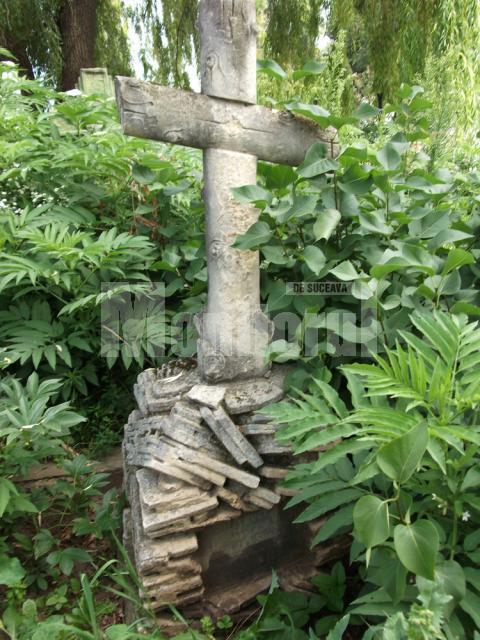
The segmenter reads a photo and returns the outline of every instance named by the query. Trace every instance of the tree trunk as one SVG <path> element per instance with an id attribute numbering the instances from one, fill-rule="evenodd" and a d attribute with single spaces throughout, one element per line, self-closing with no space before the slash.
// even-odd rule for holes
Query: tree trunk
<path id="1" fill-rule="evenodd" d="M 35 78 L 32 65 L 28 57 L 24 44 L 15 40 L 10 34 L 3 35 L 5 39 L 3 46 L 15 56 L 21 69 L 30 80 Z M 4 60 L 9 57 L 1 55 L 0 59 Z"/>
<path id="2" fill-rule="evenodd" d="M 59 18 L 59 27 L 62 39 L 62 53 L 63 63 L 61 81 L 61 89 L 65 91 L 74 88 L 78 80 L 80 69 L 94 66 L 94 55 L 96 32 L 96 16 L 98 0 L 65 0 L 61 8 Z"/>

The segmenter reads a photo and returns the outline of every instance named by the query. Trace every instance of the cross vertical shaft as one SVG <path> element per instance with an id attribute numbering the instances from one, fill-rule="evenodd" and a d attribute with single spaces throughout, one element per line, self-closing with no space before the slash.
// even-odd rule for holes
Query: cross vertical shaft
<path id="1" fill-rule="evenodd" d="M 200 336 L 198 343 L 199 366 L 203 376 L 212 381 L 259 375 L 265 372 L 264 350 L 269 340 L 269 321 L 260 309 L 259 266 L 259 252 L 244 252 L 231 247 L 237 235 L 244 233 L 258 218 L 258 211 L 250 205 L 236 202 L 232 193 L 232 188 L 256 182 L 256 156 L 222 149 L 209 148 L 204 150 L 204 196 L 206 211 L 206 239 L 208 274 L 208 300 L 206 310 L 196 318 Z M 255 0 L 201 0 L 199 22 L 201 45 L 201 69 L 202 93 L 214 97 L 252 104 L 256 103 L 256 15 Z"/>

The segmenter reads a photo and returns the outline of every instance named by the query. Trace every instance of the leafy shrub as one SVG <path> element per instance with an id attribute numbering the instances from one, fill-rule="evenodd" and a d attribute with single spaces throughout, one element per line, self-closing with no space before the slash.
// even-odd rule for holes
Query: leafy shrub
<path id="1" fill-rule="evenodd" d="M 431 581 L 437 593 L 447 595 L 449 619 L 443 626 L 452 632 L 478 624 L 478 549 L 480 545 L 477 488 L 480 481 L 479 464 L 480 427 L 477 423 L 477 412 L 480 399 L 480 374 L 478 370 L 480 335 L 479 323 L 468 323 L 465 315 L 452 316 L 438 312 L 416 312 L 410 317 L 416 332 L 402 331 L 394 349 L 387 349 L 384 357 L 376 356 L 376 364 L 352 364 L 343 366 L 354 410 L 349 412 L 337 392 L 325 380 L 313 379 L 309 394 L 302 394 L 293 404 L 283 403 L 265 411 L 276 420 L 287 425 L 279 435 L 282 440 L 294 440 L 297 454 L 335 444 L 319 455 L 317 461 L 297 466 L 288 482 L 301 490 L 290 502 L 290 507 L 305 500 L 310 504 L 298 518 L 299 522 L 309 521 L 337 508 L 317 534 L 316 543 L 321 542 L 343 531 L 353 531 L 352 560 L 365 560 L 365 591 L 352 603 L 351 614 L 380 616 L 397 611 L 401 601 L 412 602 L 415 592 L 408 583 L 408 573 L 414 573 L 419 587 L 426 589 Z"/>
<path id="2" fill-rule="evenodd" d="M 68 402 L 53 406 L 48 406 L 51 399 L 58 391 L 61 385 L 59 380 L 52 379 L 39 382 L 38 374 L 34 373 L 29 378 L 24 388 L 17 379 L 4 379 L 0 385 L 0 436 L 2 445 L 0 451 L 1 480 L 0 485 L 0 516 L 13 515 L 27 511 L 36 512 L 38 508 L 28 500 L 24 492 L 8 478 L 19 478 L 27 475 L 34 465 L 63 454 L 63 438 L 67 435 L 70 428 L 85 419 L 71 410 Z"/>
<path id="3" fill-rule="evenodd" d="M 410 314 L 416 308 L 449 310 L 453 313 L 479 314 L 476 257 L 472 251 L 478 234 L 480 179 L 478 172 L 433 167 L 427 153 L 430 133 L 428 121 L 429 103 L 418 86 L 402 90 L 399 102 L 385 109 L 393 119 L 388 140 L 378 149 L 364 141 L 343 148 L 337 159 L 328 158 L 325 146 L 320 143 L 313 145 L 298 170 L 274 165 L 260 164 L 260 185 L 250 185 L 236 189 L 237 199 L 254 203 L 261 211 L 260 220 L 235 242 L 243 250 L 260 249 L 262 256 L 262 289 L 268 312 L 279 315 L 277 335 L 270 352 L 271 359 L 292 359 L 301 354 L 306 362 L 317 356 L 327 364 L 335 348 L 330 333 L 355 347 L 347 353 L 351 359 L 368 354 L 371 348 L 382 348 L 378 335 L 385 338 L 386 345 L 393 345 L 399 329 L 410 329 Z M 318 106 L 292 102 L 285 107 L 324 126 L 340 127 L 380 116 L 377 109 L 362 104 L 352 117 L 333 116 Z M 295 294 L 285 286 L 289 282 L 313 283 L 322 279 L 348 285 L 344 295 Z M 284 343 L 285 312 L 299 319 L 291 323 Z M 318 350 L 308 352 L 305 345 L 310 341 Z M 359 326 L 362 312 L 369 320 Z"/>
<path id="4" fill-rule="evenodd" d="M 182 310 L 183 300 L 190 296 L 189 306 L 195 310 L 194 297 L 201 301 L 206 286 L 201 209 L 198 199 L 198 155 L 184 150 L 169 151 L 165 146 L 122 136 L 113 102 L 95 97 L 72 97 L 45 89 L 40 83 L 21 79 L 10 63 L 0 63 L 0 294 L 0 365 L 24 380 L 33 371 L 63 379 L 62 393 L 65 400 L 87 396 L 100 381 L 106 387 L 116 379 L 106 371 L 121 359 L 116 368 L 142 367 L 162 350 L 166 354 L 176 346 L 177 328 L 170 323 L 174 315 Z M 118 296 L 144 293 L 150 297 L 152 282 L 164 283 L 167 306 L 164 319 L 145 327 L 135 318 L 114 341 L 101 342 L 101 303 Z M 185 353 L 190 353 L 192 343 L 187 341 Z"/>
<path id="5" fill-rule="evenodd" d="M 106 490 L 107 474 L 95 472 L 95 467 L 82 456 L 73 456 L 65 441 L 71 428 L 84 421 L 83 417 L 72 411 L 68 402 L 54 405 L 51 399 L 57 396 L 62 384 L 60 380 L 51 379 L 40 382 L 37 373 L 32 373 L 24 387 L 15 378 L 5 378 L 0 384 L 0 520 L 2 535 L 0 539 L 0 595 L 7 596 L 1 600 L 9 605 L 12 612 L 17 610 L 17 605 L 25 600 L 25 594 L 36 594 L 44 607 L 62 608 L 75 590 L 74 570 L 80 564 L 92 564 L 92 557 L 87 548 L 94 540 L 96 545 L 120 525 L 120 502 L 116 489 Z M 58 461 L 66 475 L 55 481 L 27 486 L 24 482 L 25 476 L 37 466 L 53 461 Z M 39 595 L 48 588 L 52 590 L 47 596 Z"/>

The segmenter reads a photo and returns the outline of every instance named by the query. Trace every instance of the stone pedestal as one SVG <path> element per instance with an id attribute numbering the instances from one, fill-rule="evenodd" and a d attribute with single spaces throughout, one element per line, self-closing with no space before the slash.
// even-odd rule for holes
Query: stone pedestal
<path id="1" fill-rule="evenodd" d="M 125 537 L 133 553 L 145 598 L 152 609 L 160 611 L 171 604 L 181 608 L 184 614 L 191 617 L 231 615 L 241 611 L 270 585 L 272 568 L 277 571 L 282 588 L 307 589 L 309 579 L 324 560 L 335 556 L 335 549 L 310 550 L 311 541 L 321 522 L 293 526 L 293 513 L 282 509 L 289 492 L 280 485 L 292 461 L 290 449 L 275 440 L 276 425 L 254 411 L 283 398 L 282 384 L 287 367 L 275 367 L 265 377 L 211 385 L 203 383 L 193 362 L 178 361 L 160 368 L 143 371 L 134 390 L 138 405 L 126 424 L 124 441 L 125 485 L 130 507 L 125 514 Z"/>

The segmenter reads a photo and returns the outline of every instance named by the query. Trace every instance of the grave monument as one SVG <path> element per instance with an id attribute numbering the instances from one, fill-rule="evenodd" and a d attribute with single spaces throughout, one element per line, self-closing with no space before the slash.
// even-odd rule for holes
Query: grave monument
<path id="1" fill-rule="evenodd" d="M 330 135 L 307 120 L 256 105 L 256 33 L 255 0 L 201 0 L 199 11 L 201 46 L 201 95 L 123 77 L 116 77 L 116 91 L 123 129 L 126 134 L 203 149 L 208 277 L 208 301 L 205 311 L 196 318 L 198 333 L 198 364 L 192 367 L 176 361 L 141 373 L 134 390 L 138 405 L 125 428 L 124 452 L 126 493 L 131 507 L 125 513 L 125 536 L 133 554 L 146 599 L 158 611 L 172 603 L 189 616 L 231 614 L 240 611 L 270 584 L 272 567 L 278 571 L 282 587 L 308 589 L 308 581 L 327 554 L 325 550 L 310 551 L 310 541 L 319 524 L 291 525 L 292 513 L 283 511 L 282 502 L 287 491 L 280 485 L 292 459 L 289 448 L 275 441 L 276 426 L 255 411 L 282 398 L 285 367 L 268 368 L 263 355 L 272 334 L 272 324 L 260 308 L 258 252 L 243 252 L 232 247 L 237 235 L 242 234 L 257 220 L 257 209 L 234 199 L 232 188 L 256 182 L 256 159 L 292 165 L 301 163 L 309 146 L 321 140 L 332 150 Z"/>

